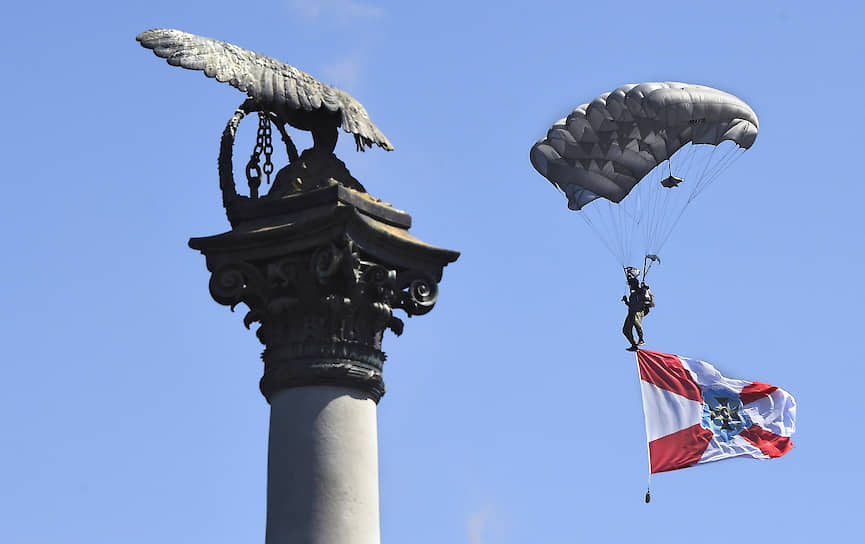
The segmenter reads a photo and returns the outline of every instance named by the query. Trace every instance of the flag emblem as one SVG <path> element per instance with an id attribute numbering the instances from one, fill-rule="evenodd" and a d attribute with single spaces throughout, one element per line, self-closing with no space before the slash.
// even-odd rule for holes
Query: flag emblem
<path id="1" fill-rule="evenodd" d="M 759 382 L 727 378 L 707 362 L 670 354 L 640 349 L 637 354 L 652 473 L 669 471 L 704 463 L 742 456 L 762 459 L 780 457 L 794 447 L 790 438 L 795 430 L 796 405 L 794 397 L 780 388 Z"/>
<path id="2" fill-rule="evenodd" d="M 737 397 L 724 396 L 726 392 L 709 392 L 703 391 L 703 408 L 702 427 L 713 431 L 717 437 L 725 442 L 729 442 L 732 438 L 751 425 L 750 419 L 744 411 L 742 401 Z"/>

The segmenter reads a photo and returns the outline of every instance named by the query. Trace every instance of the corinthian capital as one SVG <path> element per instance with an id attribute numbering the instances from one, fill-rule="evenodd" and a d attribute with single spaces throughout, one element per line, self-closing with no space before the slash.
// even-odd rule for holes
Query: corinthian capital
<path id="1" fill-rule="evenodd" d="M 409 316 L 427 314 L 435 305 L 443 266 L 457 258 L 458 253 L 425 244 L 408 234 L 409 216 L 389 207 L 377 215 L 373 213 L 380 204 L 364 200 L 365 210 L 350 204 L 351 191 L 338 186 L 323 189 L 333 194 L 311 193 L 290 198 L 318 203 L 335 201 L 336 205 L 299 208 L 299 212 L 277 217 L 277 224 L 252 221 L 225 234 L 191 240 L 189 244 L 206 255 L 211 272 L 210 291 L 215 301 L 235 309 L 239 304 L 248 307 L 242 322 L 248 327 L 259 322 L 257 336 L 264 345 L 265 372 L 260 384 L 266 398 L 282 388 L 320 384 L 335 384 L 362 389 L 377 401 L 384 394 L 382 337 L 386 328 L 400 336 L 405 323 L 394 313 L 396 309 Z"/>

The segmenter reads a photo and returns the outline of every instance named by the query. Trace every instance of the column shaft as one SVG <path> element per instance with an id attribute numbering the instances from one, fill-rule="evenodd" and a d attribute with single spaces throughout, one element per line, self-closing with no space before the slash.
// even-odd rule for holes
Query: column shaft
<path id="1" fill-rule="evenodd" d="M 376 402 L 367 395 L 354 389 L 336 386 L 310 386 L 284 389 L 272 395 L 268 459 L 266 544 L 380 544 Z"/>

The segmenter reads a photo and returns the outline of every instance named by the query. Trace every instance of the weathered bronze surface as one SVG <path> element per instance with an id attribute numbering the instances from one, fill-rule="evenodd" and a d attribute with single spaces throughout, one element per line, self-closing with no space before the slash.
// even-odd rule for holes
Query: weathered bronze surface
<path id="1" fill-rule="evenodd" d="M 249 98 L 241 105 L 229 121 L 224 132 L 219 157 L 220 183 L 226 208 L 237 196 L 232 168 L 232 150 L 237 127 L 245 115 L 258 111 L 260 119 L 257 144 L 245 169 L 252 200 L 258 198 L 263 172 L 269 182 L 273 166 L 270 160 L 272 145 L 270 124 L 276 126 L 286 146 L 289 164 L 277 173 L 275 182 L 266 197 L 276 197 L 319 188 L 333 182 L 364 192 L 363 187 L 334 154 L 339 128 L 353 134 L 359 151 L 375 145 L 387 150 L 394 149 L 387 138 L 372 122 L 363 106 L 347 93 L 322 83 L 303 71 L 272 58 L 223 42 L 171 29 L 153 29 L 136 36 L 139 42 L 172 65 L 203 72 L 209 77 L 228 83 L 247 94 Z M 286 124 L 312 133 L 313 146 L 299 154 L 285 129 Z M 265 155 L 264 170 L 260 166 L 261 154 Z"/>
<path id="2" fill-rule="evenodd" d="M 210 291 L 215 301 L 233 308 L 243 302 L 250 310 L 243 319 L 246 326 L 259 321 L 258 338 L 266 347 L 262 355 L 266 368 L 259 387 L 266 398 L 282 388 L 318 384 L 336 384 L 364 390 L 377 402 L 384 393 L 382 366 L 386 356 L 380 348 L 385 329 L 400 335 L 404 322 L 393 314 L 397 308 L 409 316 L 426 314 L 435 306 L 443 267 L 457 259 L 459 253 L 426 244 L 409 234 L 410 215 L 336 184 L 324 188 L 270 202 L 274 207 L 259 217 L 250 216 L 230 231 L 216 236 L 190 239 L 189 246 L 204 253 L 211 273 Z"/>
<path id="3" fill-rule="evenodd" d="M 333 152 L 339 127 L 354 134 L 358 150 L 377 145 L 389 151 L 393 147 L 370 120 L 363 106 L 346 93 L 325 85 L 298 69 L 236 46 L 174 30 L 158 29 L 141 33 L 136 39 L 172 65 L 197 70 L 246 92 L 249 97 L 234 114 L 223 131 L 219 159 L 219 182 L 231 230 L 218 235 L 191 239 L 189 245 L 205 254 L 213 299 L 233 309 L 243 302 L 249 309 L 243 320 L 247 327 L 258 321 L 257 337 L 264 345 L 265 372 L 259 386 L 267 399 L 282 388 L 312 385 L 340 385 L 364 391 L 377 402 L 384 393 L 382 337 L 386 329 L 401 335 L 404 322 L 393 314 L 397 308 L 409 316 L 426 314 L 435 306 L 443 268 L 457 259 L 460 253 L 423 243 L 410 234 L 411 216 L 369 195 Z M 238 193 L 234 180 L 232 158 L 236 131 L 245 114 L 259 113 L 258 139 L 246 168 L 249 196 Z M 286 147 L 290 163 L 279 171 L 267 195 L 258 195 L 263 176 L 271 177 L 272 126 L 276 127 Z M 312 132 L 314 146 L 299 154 L 285 129 L 285 125 Z"/>

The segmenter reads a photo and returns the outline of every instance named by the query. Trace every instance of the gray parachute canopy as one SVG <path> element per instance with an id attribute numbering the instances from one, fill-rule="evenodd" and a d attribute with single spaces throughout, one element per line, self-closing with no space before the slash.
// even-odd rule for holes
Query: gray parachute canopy
<path id="1" fill-rule="evenodd" d="M 623 200 L 640 180 L 688 143 L 716 145 L 728 139 L 743 149 L 748 149 L 755 142 L 759 126 L 756 114 L 745 102 L 730 94 L 705 86 L 674 82 L 650 82 L 622 86 L 611 92 L 600 95 L 590 103 L 579 106 L 566 118 L 555 123 L 549 130 L 546 137 L 535 143 L 530 152 L 530 159 L 536 170 L 567 195 L 569 209 L 579 210 L 588 203 L 601 197 L 617 203 Z"/>

